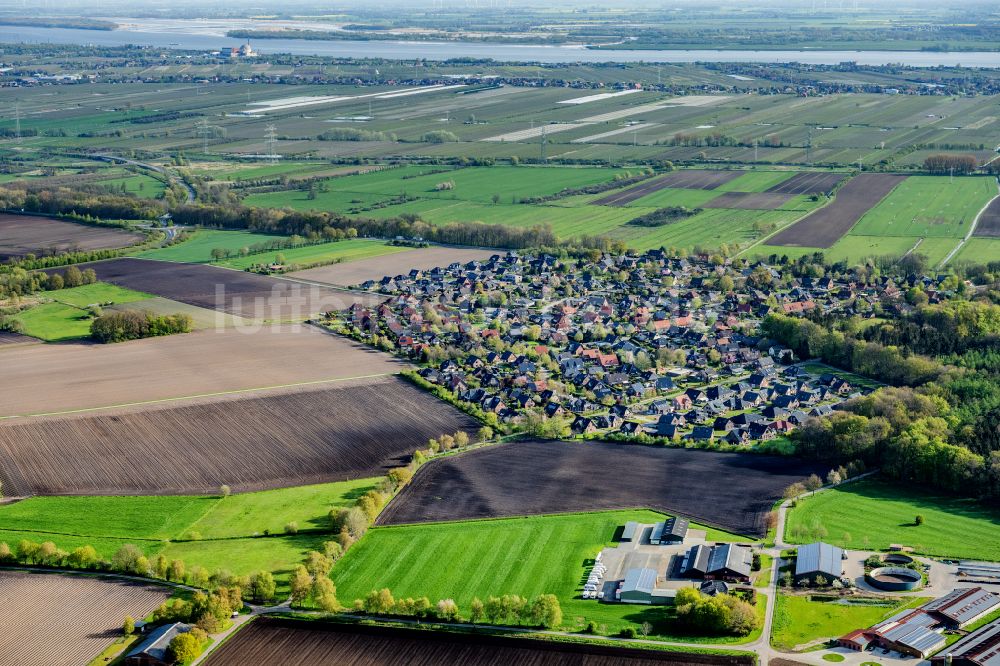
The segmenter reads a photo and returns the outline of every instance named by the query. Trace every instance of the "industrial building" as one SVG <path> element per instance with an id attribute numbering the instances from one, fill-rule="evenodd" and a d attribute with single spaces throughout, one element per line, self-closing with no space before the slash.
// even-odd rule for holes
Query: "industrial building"
<path id="1" fill-rule="evenodd" d="M 749 583 L 751 577 L 753 556 L 750 547 L 727 543 L 712 546 L 704 545 L 696 545 L 689 549 L 683 558 L 680 568 L 681 577 L 709 580 L 721 580 L 731 582 Z"/>
<path id="2" fill-rule="evenodd" d="M 796 583 L 802 580 L 814 581 L 818 575 L 830 581 L 841 578 L 843 571 L 843 562 L 846 558 L 843 549 L 821 542 L 800 546 L 797 550 L 797 554 L 794 577 Z"/>

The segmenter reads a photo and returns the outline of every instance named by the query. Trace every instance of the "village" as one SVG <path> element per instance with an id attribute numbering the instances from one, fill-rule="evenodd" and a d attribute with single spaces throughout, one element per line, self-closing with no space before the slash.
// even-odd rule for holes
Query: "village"
<path id="1" fill-rule="evenodd" d="M 710 256 L 680 258 L 660 249 L 640 255 L 602 255 L 594 262 L 513 253 L 365 282 L 360 288 L 384 295 L 386 299 L 375 307 L 356 304 L 341 313 L 327 313 L 334 329 L 426 365 L 418 373 L 424 381 L 447 392 L 447 398 L 504 430 L 527 419 L 531 430 L 555 424 L 545 432 L 653 442 L 681 442 L 739 447 L 779 440 L 811 417 L 827 415 L 848 398 L 866 393 L 877 385 L 815 363 L 797 363 L 792 351 L 759 335 L 759 322 L 770 312 L 799 316 L 814 313 L 871 318 L 880 310 L 908 307 L 901 295 L 911 286 L 888 278 L 840 277 L 794 277 L 791 270 Z M 923 278 L 922 287 L 936 299 L 934 278 Z"/>

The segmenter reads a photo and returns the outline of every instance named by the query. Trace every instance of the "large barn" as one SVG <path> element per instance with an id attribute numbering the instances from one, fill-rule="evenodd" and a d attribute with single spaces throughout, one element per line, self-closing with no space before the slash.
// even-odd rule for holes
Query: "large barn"
<path id="1" fill-rule="evenodd" d="M 749 582 L 752 570 L 752 552 L 749 547 L 726 543 L 713 546 L 701 545 L 694 546 L 684 555 L 679 574 L 683 577 L 710 580 L 721 580 L 731 582 Z"/>
<path id="2" fill-rule="evenodd" d="M 821 542 L 800 546 L 797 551 L 797 556 L 794 575 L 796 583 L 802 580 L 814 581 L 819 575 L 826 578 L 828 582 L 840 578 L 843 572 L 844 551 L 840 548 Z"/>

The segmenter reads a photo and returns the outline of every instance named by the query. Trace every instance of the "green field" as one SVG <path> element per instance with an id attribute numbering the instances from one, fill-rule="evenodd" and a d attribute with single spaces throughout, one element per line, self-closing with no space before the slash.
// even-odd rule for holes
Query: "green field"
<path id="1" fill-rule="evenodd" d="M 959 238 L 966 234 L 972 221 L 983 207 L 998 193 L 996 179 L 989 177 L 962 177 L 951 180 L 944 176 L 912 176 L 898 185 L 892 192 L 862 217 L 849 233 L 853 236 L 891 236 Z"/>
<path id="2" fill-rule="evenodd" d="M 51 301 L 32 306 L 18 314 L 16 318 L 21 322 L 24 334 L 51 342 L 56 342 L 89 337 L 92 318 L 86 310 L 86 306 L 111 303 L 119 304 L 137 302 L 151 298 L 148 294 L 105 283 L 94 283 L 88 285 L 47 292 L 43 295 Z"/>
<path id="3" fill-rule="evenodd" d="M 1000 561 L 1000 541 L 997 537 L 1000 511 L 988 509 L 974 500 L 909 489 L 882 481 L 865 479 L 826 491 L 801 501 L 788 515 L 785 539 L 792 543 L 807 543 L 821 539 L 839 546 L 858 549 L 887 549 L 891 543 L 913 547 L 917 553 L 936 556 Z M 924 516 L 924 524 L 918 527 L 913 524 L 917 514 Z"/>
<path id="4" fill-rule="evenodd" d="M 909 597 L 901 602 L 887 601 L 881 605 L 814 600 L 811 595 L 796 596 L 779 593 L 776 602 L 772 631 L 772 644 L 779 649 L 788 650 L 801 646 L 804 650 L 806 645 L 838 637 L 856 629 L 865 628 L 884 620 L 901 610 L 923 604 L 930 599 Z"/>
<path id="5" fill-rule="evenodd" d="M 963 262 L 980 263 L 984 264 L 989 262 L 1000 261 L 1000 239 L 972 237 L 961 249 L 952 260 L 952 262 Z"/>
<path id="6" fill-rule="evenodd" d="M 172 246 L 143 251 L 135 256 L 144 258 L 187 263 L 208 263 L 212 261 L 211 250 L 217 248 L 223 248 L 234 252 L 257 243 L 273 241 L 280 236 L 239 231 L 226 231 L 203 229 L 194 232 L 190 239 Z"/>
<path id="7" fill-rule="evenodd" d="M 138 174 L 105 180 L 100 181 L 101 185 L 113 188 L 116 192 L 120 192 L 123 185 L 125 192 L 141 198 L 148 198 L 152 199 L 159 198 L 165 190 L 167 186 L 162 181 L 147 175 Z"/>
<path id="8" fill-rule="evenodd" d="M 0 507 L 0 541 L 13 545 L 23 538 L 40 542 L 50 540 L 65 551 L 83 545 L 93 545 L 102 557 L 109 558 L 123 543 L 133 543 L 149 555 L 162 553 L 172 558 L 183 558 L 189 567 L 197 565 L 212 569 L 223 567 L 241 575 L 264 567 L 278 573 L 287 573 L 306 552 L 331 538 L 327 530 L 329 511 L 335 507 L 351 506 L 359 496 L 374 486 L 375 479 L 357 480 L 227 496 L 113 496 L 35 497 Z M 284 527 L 291 522 L 297 523 L 299 535 L 284 535 Z"/>
<path id="9" fill-rule="evenodd" d="M 466 614 L 474 596 L 484 600 L 489 595 L 517 594 L 528 597 L 544 593 L 556 594 L 562 605 L 565 629 L 581 629 L 590 621 L 596 622 L 604 633 L 615 633 L 624 627 L 648 621 L 654 627 L 650 635 L 666 639 L 726 642 L 739 642 L 735 639 L 683 636 L 671 622 L 672 608 L 599 603 L 581 598 L 583 582 L 596 554 L 605 546 L 613 546 L 614 532 L 629 519 L 652 523 L 664 517 L 651 511 L 617 511 L 592 513 L 375 528 L 349 550 L 332 572 L 341 602 L 347 604 L 377 588 L 388 587 L 397 598 L 426 596 L 433 601 L 452 597 Z M 709 539 L 740 540 L 735 536 L 710 530 Z"/>
<path id="10" fill-rule="evenodd" d="M 381 240 L 352 239 L 347 240 L 273 251 L 228 259 L 216 262 L 216 265 L 239 269 L 245 269 L 257 264 L 270 264 L 275 262 L 280 254 L 283 258 L 285 266 L 303 265 L 341 261 L 347 262 L 389 254 L 393 254 L 407 251 L 412 248 L 401 246 L 392 246 Z"/>

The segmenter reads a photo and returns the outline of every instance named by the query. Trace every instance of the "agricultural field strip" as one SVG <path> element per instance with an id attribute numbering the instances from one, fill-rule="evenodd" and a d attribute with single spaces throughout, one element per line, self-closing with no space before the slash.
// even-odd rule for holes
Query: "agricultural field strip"
<path id="1" fill-rule="evenodd" d="M 890 194 L 899 184 L 906 180 L 909 176 L 892 174 L 860 174 L 852 179 L 839 190 L 836 197 L 829 203 L 806 216 L 793 225 L 785 228 L 767 239 L 767 244 L 773 246 L 783 246 L 829 248 L 851 230 L 854 225 L 871 209 Z"/>
<path id="2" fill-rule="evenodd" d="M 30 253 L 43 254 L 45 250 L 58 249 L 63 251 L 75 248 L 86 250 L 108 249 L 128 246 L 142 239 L 142 234 L 111 227 L 100 227 L 75 223 L 46 217 L 0 213 L 0 261 L 13 257 L 19 257 Z"/>
<path id="3" fill-rule="evenodd" d="M 393 358 L 309 326 L 283 325 L 203 331 L 182 335 L 82 348 L 71 345 L 0 346 L 0 360 L 6 381 L 21 390 L 0 392 L 0 417 L 91 411 L 121 405 L 178 401 L 192 398 L 308 385 L 395 374 L 408 365 Z M 136 367 L 145 370 L 141 376 L 135 372 Z"/>
<path id="4" fill-rule="evenodd" d="M 638 114 L 655 111 L 675 106 L 673 98 L 663 101 L 640 105 L 587 117 L 574 121 L 569 121 L 564 123 L 544 124 L 525 130 L 521 130 L 485 138 L 479 140 L 486 142 L 499 142 L 518 141 L 554 133 L 568 131 L 589 125 L 617 120 Z M 711 98 L 721 100 L 722 98 Z"/>
<path id="5" fill-rule="evenodd" d="M 265 396 L 236 396 L 207 403 L 54 418 L 38 418 L 0 423 L 0 476 L 8 493 L 16 495 L 49 494 L 136 494 L 211 493 L 224 483 L 239 492 L 379 476 L 400 465 L 430 438 L 460 430 L 472 432 L 480 425 L 461 412 L 397 378 L 389 377 L 346 386 L 324 387 Z M 71 468 L 65 464 L 67 457 L 75 462 Z"/>
<path id="6" fill-rule="evenodd" d="M 305 96 L 289 97 L 272 100 L 253 102 L 248 105 L 253 113 L 269 113 L 310 106 L 362 99 L 389 99 L 436 91 L 446 88 L 456 88 L 466 87 L 462 85 L 449 85 L 441 84 L 431 86 L 419 87 L 387 92 L 373 93 L 351 96 Z"/>
<path id="7" fill-rule="evenodd" d="M 994 198 L 980 214 L 978 222 L 972 235 L 975 237 L 990 238 L 1000 238 L 1000 198 Z"/>
<path id="8" fill-rule="evenodd" d="M 587 143 L 633 131 L 638 131 L 659 125 L 656 123 L 639 123 L 637 124 L 623 127 L 597 134 L 572 140 L 571 143 Z"/>
<path id="9" fill-rule="evenodd" d="M 740 534 L 762 534 L 764 517 L 786 486 L 819 470 L 815 465 L 793 459 L 646 446 L 626 446 L 595 442 L 578 443 L 526 441 L 496 446 L 438 460 L 422 469 L 410 485 L 390 503 L 377 520 L 380 525 L 388 525 L 629 508 L 641 506 L 682 515 Z M 611 464 L 630 471 L 629 483 L 609 484 L 607 476 L 593 472 Z M 698 490 L 704 478 L 728 478 L 734 481 Z"/>
<path id="10" fill-rule="evenodd" d="M 156 609 L 170 594 L 170 588 L 104 578 L 16 572 L 0 572 L 0 596 L 4 601 L 4 615 L 18 620 L 4 622 L 0 637 L 0 663 L 22 666 L 78 666 L 84 664 L 101 652 L 119 631 L 125 615 L 141 618 Z"/>
<path id="11" fill-rule="evenodd" d="M 569 99 L 558 102 L 559 104 L 570 105 L 576 105 L 583 104 L 630 95 L 639 92 L 643 91 L 639 88 L 635 88 L 627 90 L 610 93 L 602 93 Z"/>
<path id="12" fill-rule="evenodd" d="M 335 663 L 341 666 L 370 666 L 375 663 L 417 666 L 507 666 L 511 664 L 526 666 L 568 666 L 572 664 L 591 666 L 654 666 L 660 664 L 691 666 L 691 659 L 682 653 L 646 650 L 619 646 L 562 644 L 532 639 L 420 631 L 398 628 L 370 627 L 260 618 L 254 620 L 210 654 L 204 662 L 205 666 L 311 666 L 321 663 Z M 725 662 L 736 666 L 746 666 L 746 660 L 729 659 Z M 699 663 L 715 663 L 706 659 L 699 659 Z"/>

